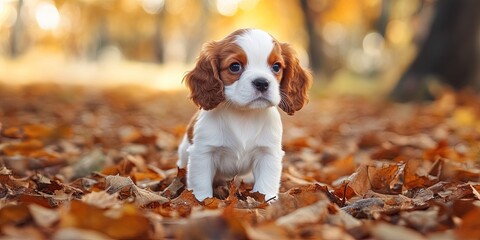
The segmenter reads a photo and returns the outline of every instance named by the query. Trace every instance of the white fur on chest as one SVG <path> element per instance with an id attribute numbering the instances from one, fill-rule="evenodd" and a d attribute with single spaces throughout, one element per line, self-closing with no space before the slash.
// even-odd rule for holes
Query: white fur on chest
<path id="1" fill-rule="evenodd" d="M 277 109 L 273 107 L 264 110 L 254 111 L 245 111 L 220 107 L 211 111 L 201 111 L 198 117 L 194 130 L 193 145 L 188 148 L 189 153 L 193 151 L 211 152 L 216 175 L 228 178 L 244 174 L 250 171 L 254 165 L 255 157 L 259 152 L 272 151 L 280 155 L 284 152 L 280 149 L 281 144 L 282 128 L 280 116 Z"/>

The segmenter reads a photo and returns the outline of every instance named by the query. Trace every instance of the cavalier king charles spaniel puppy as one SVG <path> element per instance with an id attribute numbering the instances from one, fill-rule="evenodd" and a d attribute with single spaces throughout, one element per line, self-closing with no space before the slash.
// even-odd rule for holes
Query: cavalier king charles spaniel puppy
<path id="1" fill-rule="evenodd" d="M 253 191 L 263 193 L 268 200 L 276 197 L 279 191 L 282 169 L 282 159 L 284 155 L 281 144 L 282 134 L 281 118 L 277 106 L 291 116 L 308 101 L 307 92 L 312 82 L 311 74 L 299 65 L 299 61 L 292 47 L 288 44 L 279 42 L 268 33 L 255 29 L 241 29 L 230 34 L 222 40 L 206 43 L 203 47 L 194 69 L 187 73 L 184 80 L 191 92 L 190 98 L 200 109 L 192 119 L 178 150 L 179 158 L 177 165 L 180 169 L 187 167 L 187 186 L 199 201 L 213 196 L 213 181 L 229 179 L 253 172 L 254 183 Z"/>

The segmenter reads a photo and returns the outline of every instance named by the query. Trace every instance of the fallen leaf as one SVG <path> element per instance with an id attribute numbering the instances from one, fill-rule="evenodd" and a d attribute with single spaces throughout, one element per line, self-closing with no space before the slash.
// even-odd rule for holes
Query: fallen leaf
<path id="1" fill-rule="evenodd" d="M 10 127 L 3 129 L 1 129 L 1 124 L 0 126 L 1 134 L 6 137 L 13 138 L 22 138 L 23 136 L 23 130 L 21 128 L 17 127 Z"/>
<path id="2" fill-rule="evenodd" d="M 162 196 L 170 198 L 173 198 L 177 196 L 181 193 L 181 191 L 185 189 L 186 175 L 186 170 L 184 169 L 177 168 L 177 174 L 176 176 L 171 183 L 161 194 Z"/>
<path id="3" fill-rule="evenodd" d="M 480 192 L 479 194 L 480 185 L 471 185 L 470 183 L 471 190 L 472 188 L 472 193 L 474 194 L 478 201 L 479 199 L 480 201 Z"/>
<path id="4" fill-rule="evenodd" d="M 11 143 L 3 147 L 3 153 L 7 156 L 12 156 L 19 155 L 28 156 L 34 152 L 38 150 L 41 150 L 44 146 L 44 144 L 39 140 L 35 139 L 31 139 L 31 140 L 22 141 L 22 142 Z"/>
<path id="5" fill-rule="evenodd" d="M 247 235 L 245 229 L 241 228 L 239 230 L 237 226 L 232 226 L 233 223 L 229 222 L 225 217 L 221 215 L 211 216 L 199 218 L 195 218 L 191 219 L 185 224 L 177 227 L 175 238 L 180 239 L 246 239 Z"/>
<path id="6" fill-rule="evenodd" d="M 371 189 L 371 185 L 368 176 L 368 166 L 366 165 L 361 165 L 357 170 L 356 172 L 349 176 L 348 186 L 352 188 L 355 193 L 360 196 L 361 196 Z"/>
<path id="7" fill-rule="evenodd" d="M 280 217 L 275 221 L 277 225 L 283 228 L 294 229 L 302 225 L 309 224 L 314 224 L 323 223 L 327 217 L 328 213 L 329 201 L 327 200 L 321 200 L 313 204 L 296 210 L 286 215 Z"/>
<path id="8" fill-rule="evenodd" d="M 459 239 L 474 239 L 479 237 L 480 235 L 480 223 L 478 220 L 478 216 L 480 216 L 480 207 L 477 206 L 468 212 L 463 218 L 462 222 L 455 231 L 456 235 Z"/>
<path id="9" fill-rule="evenodd" d="M 104 166 L 106 159 L 106 157 L 100 149 L 95 149 L 80 157 L 73 165 L 73 170 L 72 179 L 74 179 L 87 176 L 91 173 L 95 171 L 99 171 Z"/>
<path id="10" fill-rule="evenodd" d="M 289 239 L 292 237 L 291 236 L 285 228 L 279 228 L 277 224 L 274 223 L 276 222 L 270 222 L 262 224 L 255 226 L 246 225 L 246 232 L 249 238 L 252 239 Z"/>
<path id="11" fill-rule="evenodd" d="M 149 220 L 143 216 L 131 205 L 125 205 L 120 209 L 116 210 L 118 217 L 113 217 L 107 216 L 105 211 L 99 208 L 80 201 L 75 200 L 70 203 L 69 211 L 61 216 L 61 228 L 80 228 L 94 230 L 107 235 L 112 238 L 117 239 L 146 239 L 149 235 Z"/>
<path id="12" fill-rule="evenodd" d="M 405 189 L 410 189 L 424 187 L 428 187 L 438 182 L 438 178 L 428 174 L 428 172 L 422 165 L 424 160 L 412 159 L 406 162 L 404 170 L 404 183 L 403 185 Z"/>
<path id="13" fill-rule="evenodd" d="M 52 227 L 55 223 L 59 221 L 60 217 L 60 215 L 58 211 L 54 209 L 45 208 L 39 205 L 33 204 L 29 204 L 31 205 L 28 205 L 29 210 L 36 224 L 40 226 L 40 227 L 47 228 Z"/>
<path id="14" fill-rule="evenodd" d="M 266 213 L 267 219 L 275 219 L 290 213 L 298 209 L 315 203 L 321 200 L 325 200 L 327 198 L 321 189 L 322 189 L 320 185 L 310 185 L 291 189 L 285 193 L 281 193 L 278 195 L 279 199 L 266 208 L 267 214 Z"/>
<path id="15" fill-rule="evenodd" d="M 80 235 L 82 239 L 108 240 L 114 239 L 110 237 L 97 231 L 83 229 L 66 227 L 66 228 L 59 229 L 52 237 L 52 239 L 57 240 L 75 240 L 79 238 Z"/>
<path id="16" fill-rule="evenodd" d="M 344 211 L 353 216 L 357 218 L 366 218 L 370 216 L 371 216 L 371 212 L 379 209 L 383 209 L 384 205 L 384 201 L 382 199 L 378 198 L 369 198 L 365 199 L 362 199 L 354 202 L 350 205 L 340 208 Z"/>
<path id="17" fill-rule="evenodd" d="M 403 212 L 400 215 L 403 220 L 411 227 L 415 229 L 421 233 L 425 233 L 433 231 L 444 230 L 439 228 L 439 220 L 438 222 L 439 214 L 439 209 L 434 207 L 431 208 L 423 211 L 419 211 Z"/>
<path id="18" fill-rule="evenodd" d="M 383 223 L 379 223 L 375 225 L 374 225 L 371 230 L 372 236 L 376 239 L 383 240 L 381 239 L 390 240 L 401 240 L 405 239 L 414 240 L 426 240 L 426 238 L 420 234 L 415 232 L 415 231 L 399 226 Z"/>
<path id="19" fill-rule="evenodd" d="M 29 138 L 37 138 L 35 139 L 42 138 L 46 138 L 50 136 L 53 130 L 49 127 L 45 125 L 39 124 L 33 124 L 31 125 L 27 125 L 23 127 L 23 131 L 25 135 Z"/>
<path id="20" fill-rule="evenodd" d="M 140 206 L 144 206 L 153 202 L 158 202 L 162 204 L 169 201 L 169 199 L 159 195 L 159 194 L 154 193 L 144 189 L 142 189 L 135 185 L 133 185 L 133 190 L 132 188 L 133 193 L 135 196 L 135 202 L 134 200 L 135 205 Z"/>
<path id="21" fill-rule="evenodd" d="M 105 178 L 106 182 L 107 189 L 107 193 L 112 194 L 117 192 L 127 187 L 129 188 L 133 186 L 134 186 L 134 182 L 132 181 L 130 177 L 124 177 L 117 175 L 113 176 L 108 176 Z"/>
<path id="22" fill-rule="evenodd" d="M 1 230 L 7 225 L 12 224 L 16 225 L 24 223 L 31 219 L 31 215 L 27 206 L 23 204 L 19 204 L 21 205 L 9 205 L 3 206 L 0 210 L 0 230 Z"/>
<path id="23" fill-rule="evenodd" d="M 119 196 L 118 192 L 117 192 L 110 194 L 105 191 L 100 191 L 96 192 L 92 192 L 85 195 L 80 200 L 90 205 L 95 206 L 102 209 L 112 208 L 116 207 L 120 207 L 123 202 L 119 200 Z"/>

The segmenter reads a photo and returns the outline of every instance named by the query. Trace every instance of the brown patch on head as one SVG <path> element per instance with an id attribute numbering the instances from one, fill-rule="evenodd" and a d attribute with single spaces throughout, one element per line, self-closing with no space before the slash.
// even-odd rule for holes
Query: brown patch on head
<path id="1" fill-rule="evenodd" d="M 241 29 L 232 33 L 220 41 L 214 41 L 204 44 L 201 52 L 198 58 L 194 69 L 187 73 L 184 80 L 191 93 L 190 97 L 195 104 L 206 110 L 210 110 L 214 108 L 219 104 L 225 100 L 224 92 L 224 86 L 232 84 L 239 79 L 242 72 L 237 73 L 233 73 L 229 70 L 229 66 L 233 63 L 237 62 L 241 64 L 243 68 L 247 63 L 247 58 L 245 53 L 238 45 L 234 43 L 236 36 L 243 34 L 248 29 Z"/>
<path id="2" fill-rule="evenodd" d="M 276 78 L 277 78 L 278 82 L 280 82 L 283 76 L 283 71 L 285 67 L 285 63 L 284 59 L 282 55 L 282 49 L 280 43 L 279 43 L 275 40 L 273 40 L 274 44 L 273 48 L 268 58 L 268 65 L 271 66 L 276 63 L 279 63 L 281 67 L 281 69 L 278 73 L 274 73 Z"/>
<path id="3" fill-rule="evenodd" d="M 247 63 L 247 57 L 245 53 L 239 46 L 234 43 L 226 43 L 226 45 L 219 54 L 219 65 L 220 77 L 224 83 L 227 86 L 232 84 L 239 79 Z M 230 65 L 235 63 L 239 63 L 242 67 L 242 71 L 238 73 L 232 73 L 229 69 Z"/>

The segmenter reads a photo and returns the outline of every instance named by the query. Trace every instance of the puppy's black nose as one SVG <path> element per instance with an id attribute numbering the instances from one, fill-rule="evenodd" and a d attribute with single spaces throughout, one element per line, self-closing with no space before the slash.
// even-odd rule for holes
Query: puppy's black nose
<path id="1" fill-rule="evenodd" d="M 259 78 L 252 81 L 253 86 L 257 89 L 257 90 L 261 92 L 265 92 L 268 89 L 269 83 L 265 78 Z"/>

